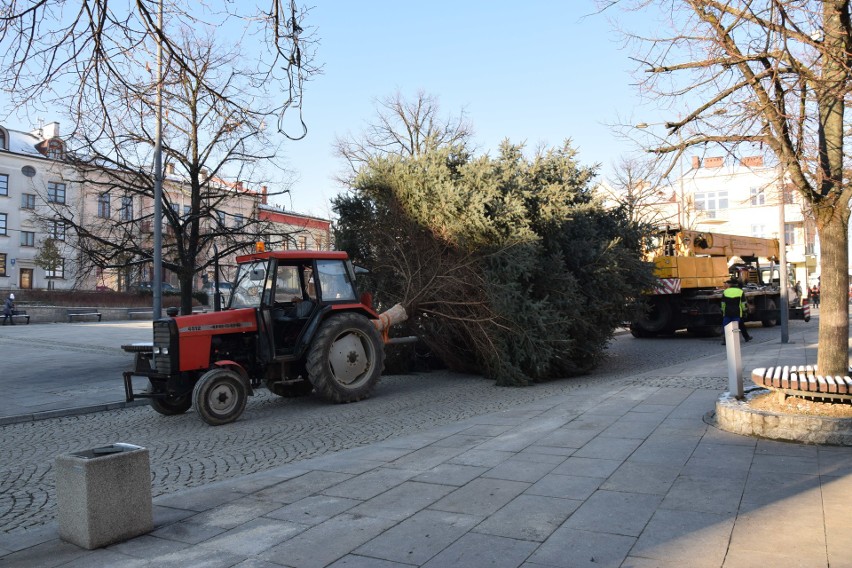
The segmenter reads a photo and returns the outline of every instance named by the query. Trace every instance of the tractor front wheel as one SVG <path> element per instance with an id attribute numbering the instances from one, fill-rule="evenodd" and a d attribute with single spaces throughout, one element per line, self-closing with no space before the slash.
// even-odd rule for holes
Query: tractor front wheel
<path id="1" fill-rule="evenodd" d="M 247 391 L 246 384 L 238 374 L 230 369 L 218 368 L 206 372 L 195 385 L 193 393 L 193 400 L 195 408 L 202 420 L 211 425 L 220 425 L 232 422 L 238 419 L 244 411 L 247 399 Z"/>
<path id="2" fill-rule="evenodd" d="M 379 379 L 384 367 L 384 355 L 383 343 L 379 334 L 372 322 L 362 315 L 354 313 L 346 313 L 332 316 L 323 323 L 314 339 L 307 356 L 307 369 L 310 380 L 320 395 L 334 403 L 354 402 L 368 397 Z"/>

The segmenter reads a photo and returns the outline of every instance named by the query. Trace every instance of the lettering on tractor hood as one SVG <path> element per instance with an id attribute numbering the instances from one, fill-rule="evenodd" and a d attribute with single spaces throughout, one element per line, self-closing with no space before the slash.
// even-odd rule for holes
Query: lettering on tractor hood
<path id="1" fill-rule="evenodd" d="M 233 322 L 198 325 L 192 325 L 178 328 L 180 333 L 222 330 L 227 329 L 254 328 L 254 322 L 242 321 L 244 322 Z"/>

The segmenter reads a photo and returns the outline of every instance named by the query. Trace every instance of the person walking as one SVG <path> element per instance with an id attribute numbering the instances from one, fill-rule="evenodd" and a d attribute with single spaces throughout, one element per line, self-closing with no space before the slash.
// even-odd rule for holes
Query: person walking
<path id="1" fill-rule="evenodd" d="M 726 344 L 724 332 L 724 328 L 730 323 L 734 321 L 738 322 L 740 331 L 745 342 L 751 341 L 752 337 L 749 335 L 742 318 L 747 308 L 746 300 L 742 289 L 739 280 L 732 278 L 725 282 L 725 288 L 721 302 L 721 309 L 723 317 L 723 332 L 722 345 Z"/>
<path id="2" fill-rule="evenodd" d="M 811 300 L 815 308 L 819 308 L 820 298 L 820 290 L 818 286 L 814 285 L 811 289 Z"/>
<path id="3" fill-rule="evenodd" d="M 13 293 L 10 293 L 9 297 L 5 300 L 3 308 L 3 324 L 1 325 L 6 325 L 6 320 L 8 319 L 11 325 L 15 325 L 12 317 L 14 308 L 14 301 L 15 297 Z"/>

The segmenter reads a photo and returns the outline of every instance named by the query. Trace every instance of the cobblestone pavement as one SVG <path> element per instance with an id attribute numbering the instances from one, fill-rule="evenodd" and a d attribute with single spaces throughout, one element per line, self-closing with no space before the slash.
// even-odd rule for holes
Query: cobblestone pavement
<path id="1" fill-rule="evenodd" d="M 246 412 L 238 422 L 220 427 L 207 426 L 191 411 L 183 416 L 163 417 L 146 406 L 0 426 L 0 532 L 12 532 L 46 523 L 55 517 L 53 461 L 60 454 L 117 442 L 142 445 L 150 450 L 153 492 L 155 496 L 260 471 L 331 452 L 392 438 L 559 394 L 604 389 L 631 379 L 631 375 L 719 353 L 718 339 L 682 337 L 638 341 L 627 335 L 620 335 L 611 344 L 607 361 L 595 372 L 584 377 L 554 381 L 525 388 L 499 388 L 481 377 L 442 372 L 383 377 L 372 398 L 352 405 L 331 405 L 314 396 L 297 399 L 278 398 L 264 389 L 250 399 Z M 757 343 L 777 338 L 777 330 L 753 329 Z M 724 378 L 697 379 L 704 388 L 723 389 Z M 659 377 L 655 380 L 673 387 L 684 377 Z"/>

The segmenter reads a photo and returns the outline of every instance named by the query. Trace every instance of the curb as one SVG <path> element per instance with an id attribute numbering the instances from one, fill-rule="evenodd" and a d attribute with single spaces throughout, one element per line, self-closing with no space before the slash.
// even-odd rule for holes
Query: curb
<path id="1" fill-rule="evenodd" d="M 37 413 L 0 417 L 0 426 L 30 422 L 62 417 L 83 415 L 93 413 L 139 406 L 145 406 L 149 404 L 148 400 L 138 400 L 130 402 L 123 402 L 107 403 L 95 405 L 42 411 Z"/>
<path id="2" fill-rule="evenodd" d="M 716 403 L 715 426 L 722 430 L 739 435 L 809 444 L 844 446 L 852 446 L 852 419 L 790 414 L 773 412 L 751 408 L 748 403 L 751 398 L 772 391 L 758 388 L 746 392 L 745 400 L 740 401 L 731 396 L 729 392 L 722 393 Z"/>

